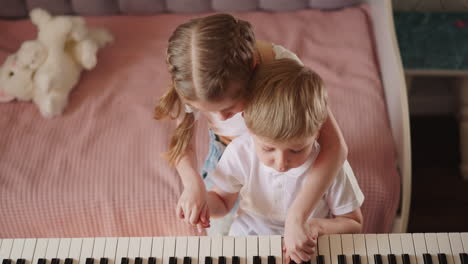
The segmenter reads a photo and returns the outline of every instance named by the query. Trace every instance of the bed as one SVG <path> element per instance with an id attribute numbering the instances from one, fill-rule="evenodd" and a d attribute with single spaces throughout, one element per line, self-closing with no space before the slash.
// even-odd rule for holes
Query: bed
<path id="1" fill-rule="evenodd" d="M 72 92 L 69 105 L 62 116 L 52 119 L 43 119 L 33 103 L 19 102 L 0 104 L 0 237 L 162 236 L 193 235 L 198 232 L 176 219 L 174 208 L 182 189 L 178 176 L 159 155 L 167 150 L 170 131 L 175 127 L 169 122 L 158 122 L 152 119 L 153 107 L 166 88 L 169 79 L 164 57 L 167 38 L 176 25 L 190 18 L 214 12 L 230 12 L 253 23 L 258 38 L 282 45 L 296 53 L 306 65 L 317 71 L 324 79 L 329 92 L 330 104 L 349 146 L 349 160 L 366 197 L 363 207 L 365 233 L 405 232 L 409 216 L 411 181 L 411 162 L 408 105 L 403 73 L 394 31 L 390 0 L 359 1 L 355 0 L 252 0 L 232 1 L 222 0 L 172 1 L 152 0 L 68 0 L 0 0 L 0 62 L 17 50 L 22 42 L 36 37 L 35 28 L 27 18 L 28 10 L 40 6 L 56 14 L 77 14 L 85 16 L 89 25 L 107 27 L 115 37 L 115 43 L 101 50 L 97 67 L 89 72 L 84 72 L 78 85 Z M 207 151 L 208 134 L 206 124 L 202 122 L 197 140 L 199 148 L 198 161 L 200 166 Z"/>

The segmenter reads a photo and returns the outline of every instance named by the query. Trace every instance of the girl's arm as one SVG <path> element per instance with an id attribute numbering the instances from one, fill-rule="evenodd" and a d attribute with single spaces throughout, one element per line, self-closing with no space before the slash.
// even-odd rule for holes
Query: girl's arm
<path id="1" fill-rule="evenodd" d="M 326 234 L 342 234 L 361 233 L 363 220 L 362 214 L 360 208 L 347 214 L 336 216 L 335 218 L 325 219 L 311 219 L 308 223 L 311 231 L 314 235 L 318 236 Z"/>
<path id="2" fill-rule="evenodd" d="M 347 146 L 332 112 L 328 108 L 328 117 L 322 126 L 318 141 L 320 145 L 320 152 L 313 165 L 307 172 L 305 182 L 295 199 L 288 212 L 287 221 L 292 221 L 304 223 L 333 180 L 339 172 L 347 158 L 348 151 Z"/>
<path id="3" fill-rule="evenodd" d="M 223 191 L 217 186 L 215 185 L 212 190 L 208 192 L 207 196 L 207 200 L 210 216 L 214 218 L 219 218 L 223 217 L 229 213 L 234 206 L 238 196 L 238 193 L 230 193 Z"/>
<path id="4" fill-rule="evenodd" d="M 308 171 L 303 186 L 299 191 L 288 212 L 285 224 L 284 243 L 284 248 L 286 252 L 286 260 L 289 257 L 297 263 L 309 260 L 311 255 L 307 253 L 314 242 L 307 234 L 305 224 L 308 217 L 342 167 L 347 157 L 347 147 L 343 137 L 336 121 L 329 108 L 328 111 L 328 117 L 322 126 L 318 141 L 320 145 L 320 152 L 313 165 Z"/>

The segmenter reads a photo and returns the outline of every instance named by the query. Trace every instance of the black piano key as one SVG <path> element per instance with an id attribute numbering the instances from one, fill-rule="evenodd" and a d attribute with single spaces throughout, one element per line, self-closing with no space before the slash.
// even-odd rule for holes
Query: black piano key
<path id="1" fill-rule="evenodd" d="M 169 260 L 169 264 L 177 264 L 177 258 L 175 257 L 170 257 Z"/>
<path id="2" fill-rule="evenodd" d="M 384 263 L 382 261 L 382 256 L 379 254 L 374 254 L 374 260 L 375 264 L 380 264 Z"/>
<path id="3" fill-rule="evenodd" d="M 64 264 L 73 264 L 73 259 L 71 258 L 66 258 Z"/>
<path id="4" fill-rule="evenodd" d="M 47 263 L 46 259 L 42 258 L 39 258 L 37 264 L 46 264 Z"/>
<path id="5" fill-rule="evenodd" d="M 226 264 L 226 258 L 223 256 L 219 256 L 218 260 L 218 264 Z"/>
<path id="6" fill-rule="evenodd" d="M 156 264 L 156 258 L 154 257 L 149 257 L 148 260 L 148 264 Z"/>
<path id="7" fill-rule="evenodd" d="M 424 253 L 423 256 L 423 260 L 424 264 L 432 264 L 432 258 L 430 254 L 426 253 Z"/>
<path id="8" fill-rule="evenodd" d="M 260 256 L 253 256 L 253 264 L 261 264 L 261 260 Z"/>
<path id="9" fill-rule="evenodd" d="M 271 256 L 268 256 L 267 260 L 267 264 L 276 264 L 276 258 L 275 257 L 270 255 Z"/>
<path id="10" fill-rule="evenodd" d="M 319 264 L 325 264 L 325 259 L 323 255 L 317 255 L 316 258 L 316 263 Z"/>
<path id="11" fill-rule="evenodd" d="M 134 263 L 137 264 L 142 264 L 143 263 L 143 259 L 141 257 L 137 257 L 137 259 L 136 257 Z"/>
<path id="12" fill-rule="evenodd" d="M 3 259 L 2 264 L 11 264 L 12 262 L 12 260 L 10 259 Z"/>
<path id="13" fill-rule="evenodd" d="M 108 258 L 102 257 L 99 262 L 99 264 L 108 264 Z"/>
<path id="14" fill-rule="evenodd" d="M 86 264 L 94 264 L 94 258 L 86 258 L 85 263 Z M 51 264 L 53 264 L 52 262 Z"/>
<path id="15" fill-rule="evenodd" d="M 439 264 L 447 264 L 447 259 L 446 254 L 442 253 L 439 253 L 438 256 Z"/>
<path id="16" fill-rule="evenodd" d="M 25 264 L 26 262 L 26 260 L 21 258 L 19 259 L 18 259 L 16 263 L 19 264 Z"/>
<path id="17" fill-rule="evenodd" d="M 342 254 L 341 254 L 337 256 L 338 258 L 338 264 L 346 264 L 346 256 Z"/>
<path id="18" fill-rule="evenodd" d="M 459 254 L 460 258 L 462 264 L 468 264 L 468 253 L 461 253 Z"/>
<path id="19" fill-rule="evenodd" d="M 353 254 L 352 256 L 352 260 L 353 264 L 361 264 L 361 260 L 360 255 L 356 254 Z"/>
<path id="20" fill-rule="evenodd" d="M 394 254 L 389 254 L 388 257 L 388 263 L 391 264 L 397 264 L 396 257 Z"/>
<path id="21" fill-rule="evenodd" d="M 206 256 L 205 259 L 205 264 L 212 264 L 212 258 L 210 256 Z"/>
<path id="22" fill-rule="evenodd" d="M 184 264 L 191 264 L 192 262 L 191 261 L 191 257 L 186 256 L 185 258 L 184 256 L 183 263 Z"/>
<path id="23" fill-rule="evenodd" d="M 122 257 L 121 262 L 121 264 L 129 264 L 129 258 L 125 257 Z"/>
<path id="24" fill-rule="evenodd" d="M 240 264 L 240 260 L 239 256 L 233 256 L 232 259 L 232 264 Z"/>
<path id="25" fill-rule="evenodd" d="M 409 254 L 403 254 L 402 256 L 402 260 L 403 264 L 411 264 L 410 258 Z"/>
<path id="26" fill-rule="evenodd" d="M 51 264 L 60 264 L 60 259 L 56 258 L 54 258 L 51 260 Z"/>

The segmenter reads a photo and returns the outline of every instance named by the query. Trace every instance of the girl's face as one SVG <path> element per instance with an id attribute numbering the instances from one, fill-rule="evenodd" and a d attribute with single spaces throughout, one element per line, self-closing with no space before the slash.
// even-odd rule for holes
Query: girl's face
<path id="1" fill-rule="evenodd" d="M 242 91 L 246 88 L 244 88 L 245 83 L 238 81 L 229 81 L 228 86 L 227 93 L 222 99 L 214 101 L 188 100 L 185 101 L 193 107 L 203 112 L 209 112 L 213 114 L 223 121 L 230 118 L 236 114 L 243 111 L 245 102 Z"/>

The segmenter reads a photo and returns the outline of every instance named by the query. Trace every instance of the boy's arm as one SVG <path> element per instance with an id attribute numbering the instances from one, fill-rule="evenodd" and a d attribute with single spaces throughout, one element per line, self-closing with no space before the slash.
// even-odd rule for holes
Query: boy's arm
<path id="1" fill-rule="evenodd" d="M 219 187 L 215 185 L 212 190 L 208 192 L 207 196 L 207 200 L 209 211 L 210 216 L 214 218 L 220 218 L 228 214 L 234 206 L 237 199 L 239 193 L 231 193 L 223 191 Z"/>
<path id="2" fill-rule="evenodd" d="M 308 224 L 312 235 L 318 235 L 318 236 L 326 234 L 345 234 L 358 233 L 362 232 L 362 227 L 363 219 L 362 214 L 360 208 L 346 214 L 335 216 L 335 218 L 327 219 L 312 219 L 308 221 Z"/>
<path id="3" fill-rule="evenodd" d="M 329 108 L 328 111 L 328 117 L 322 126 L 318 140 L 321 150 L 314 163 L 306 174 L 306 178 L 303 185 L 299 191 L 288 212 L 285 224 L 284 245 L 286 252 L 286 257 L 290 256 L 296 263 L 309 260 L 309 255 L 305 251 L 308 245 L 312 243 L 311 237 L 306 235 L 305 228 L 306 220 L 316 205 L 341 169 L 347 157 L 348 150 L 345 142 L 337 123 Z"/>

